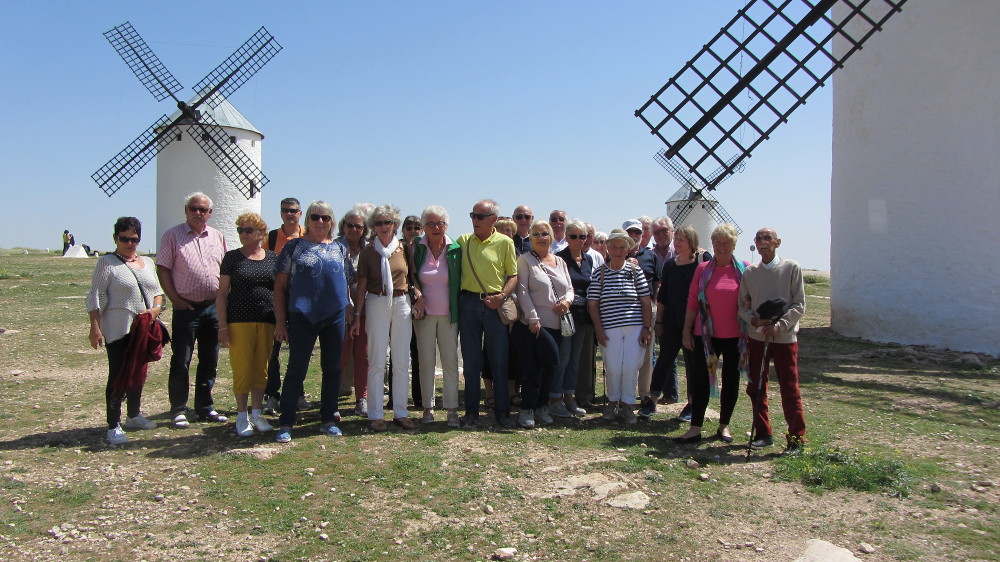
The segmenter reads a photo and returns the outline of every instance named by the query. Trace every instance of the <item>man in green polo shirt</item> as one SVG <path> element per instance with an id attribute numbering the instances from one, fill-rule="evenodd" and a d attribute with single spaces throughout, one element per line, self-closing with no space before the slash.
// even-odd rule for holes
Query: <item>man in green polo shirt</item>
<path id="1" fill-rule="evenodd" d="M 501 320 L 497 310 L 514 292 L 517 282 L 516 256 L 513 241 L 493 229 L 499 215 L 499 205 L 493 200 L 485 199 L 476 203 L 471 213 L 473 232 L 461 235 L 457 241 L 462 249 L 462 278 L 459 297 L 459 329 L 464 368 L 466 414 L 460 421 L 462 427 L 475 427 L 478 421 L 481 394 L 480 381 L 484 362 L 483 345 L 488 346 L 491 370 L 496 381 L 506 381 L 508 370 L 508 330 Z M 500 427 L 514 428 L 516 424 L 510 417 L 510 399 L 506 384 L 494 384 L 494 413 Z"/>

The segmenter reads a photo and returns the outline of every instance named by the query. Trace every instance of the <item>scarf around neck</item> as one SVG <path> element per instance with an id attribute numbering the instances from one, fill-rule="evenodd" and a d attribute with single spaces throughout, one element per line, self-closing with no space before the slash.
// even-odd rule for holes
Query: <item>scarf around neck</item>
<path id="1" fill-rule="evenodd" d="M 374 240 L 375 249 L 378 251 L 382 258 L 380 261 L 384 295 L 390 297 L 387 302 L 391 305 L 391 298 L 393 294 L 393 288 L 391 274 L 388 262 L 389 257 L 399 248 L 399 240 L 394 237 L 388 246 L 383 245 L 380 239 L 376 236 Z"/>

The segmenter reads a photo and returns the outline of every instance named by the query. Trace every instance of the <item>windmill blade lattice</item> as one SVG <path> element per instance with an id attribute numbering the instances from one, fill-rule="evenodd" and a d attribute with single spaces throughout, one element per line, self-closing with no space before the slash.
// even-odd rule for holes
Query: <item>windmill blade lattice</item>
<path id="1" fill-rule="evenodd" d="M 906 0 L 751 0 L 710 42 L 635 113 L 666 146 L 665 160 L 680 159 L 683 169 L 690 171 L 706 189 L 712 190 L 742 165 L 751 152 L 781 124 L 855 52 L 899 10 Z M 831 46 L 836 35 L 847 39 L 848 49 L 835 52 Z"/>
<path id="2" fill-rule="evenodd" d="M 214 109 L 221 101 L 239 88 L 279 52 L 283 49 L 276 39 L 262 26 L 254 35 L 209 74 L 195 85 L 194 89 L 202 98 L 192 106 L 197 107 L 203 103 Z"/>
<path id="3" fill-rule="evenodd" d="M 183 88 L 134 29 L 128 21 L 104 33 L 106 38 L 140 81 L 154 97 L 158 102 L 172 97 Z"/>
<path id="4" fill-rule="evenodd" d="M 157 155 L 157 153 L 176 138 L 171 132 L 173 127 L 168 117 L 164 114 L 149 128 L 141 134 L 126 147 L 94 173 L 90 176 L 109 197 L 116 192 Z"/>
<path id="5" fill-rule="evenodd" d="M 251 199 L 270 181 L 242 149 L 236 144 L 232 140 L 222 127 L 216 123 L 209 113 L 203 112 L 199 122 L 192 125 L 189 131 L 194 139 L 204 151 L 247 199 Z"/>

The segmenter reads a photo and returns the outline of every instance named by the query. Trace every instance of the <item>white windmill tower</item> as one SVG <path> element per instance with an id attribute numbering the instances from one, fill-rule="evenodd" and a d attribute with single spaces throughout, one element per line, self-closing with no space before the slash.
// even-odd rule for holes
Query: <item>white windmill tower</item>
<path id="1" fill-rule="evenodd" d="M 193 87 L 197 95 L 189 102 L 180 101 L 175 94 L 184 89 L 127 21 L 103 34 L 140 81 L 159 102 L 171 97 L 179 108 L 171 117 L 163 116 L 91 176 L 103 191 L 110 197 L 151 160 L 159 154 L 157 177 L 157 241 L 165 230 L 184 220 L 183 207 L 185 194 L 197 191 L 205 192 L 214 202 L 213 221 L 227 237 L 227 242 L 235 247 L 239 245 L 233 229 L 228 228 L 242 212 L 260 211 L 260 191 L 269 181 L 260 168 L 262 134 L 225 99 L 240 87 L 282 49 L 276 40 L 262 27 L 236 51 Z"/>
<path id="2" fill-rule="evenodd" d="M 665 158 L 666 149 L 662 149 L 653 157 L 682 185 L 666 202 L 667 214 L 674 223 L 675 228 L 685 225 L 693 226 L 697 232 L 700 240 L 707 241 L 716 227 L 724 222 L 736 225 L 738 232 L 742 232 L 740 228 L 718 200 L 708 192 L 698 178 L 683 168 L 679 161 Z M 708 179 L 715 180 L 717 176 L 724 176 L 717 182 L 720 183 L 731 176 L 726 167 L 721 167 Z M 741 171 L 745 165 L 741 163 L 732 170 Z"/>

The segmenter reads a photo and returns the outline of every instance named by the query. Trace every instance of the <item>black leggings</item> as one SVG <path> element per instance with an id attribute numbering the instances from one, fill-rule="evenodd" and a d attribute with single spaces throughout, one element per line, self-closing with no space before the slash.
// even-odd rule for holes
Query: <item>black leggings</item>
<path id="1" fill-rule="evenodd" d="M 723 363 L 722 374 L 722 384 L 720 396 L 720 425 L 728 425 L 740 394 L 739 381 L 739 338 L 712 338 L 713 349 Z M 692 360 L 687 369 L 692 409 L 691 426 L 702 427 L 706 410 L 709 402 L 710 392 L 708 370 L 701 336 L 694 336 L 694 352 L 684 356 Z"/>
<path id="2" fill-rule="evenodd" d="M 109 367 L 109 375 L 106 390 L 106 407 L 108 428 L 112 429 L 119 425 L 121 417 L 121 400 L 113 400 L 112 393 L 112 386 L 115 380 L 119 375 L 125 359 L 125 354 L 130 338 L 128 333 L 125 337 L 105 345 L 108 357 Z M 130 418 L 138 416 L 140 412 L 140 405 L 142 388 L 135 391 L 127 393 L 127 413 Z"/>
<path id="3" fill-rule="evenodd" d="M 653 371 L 651 382 L 651 396 L 658 397 L 661 393 L 674 402 L 678 401 L 678 384 L 676 360 L 679 353 L 683 348 L 686 362 L 689 352 L 682 346 L 683 336 L 683 329 L 664 327 L 659 341 L 660 349 Z"/>

